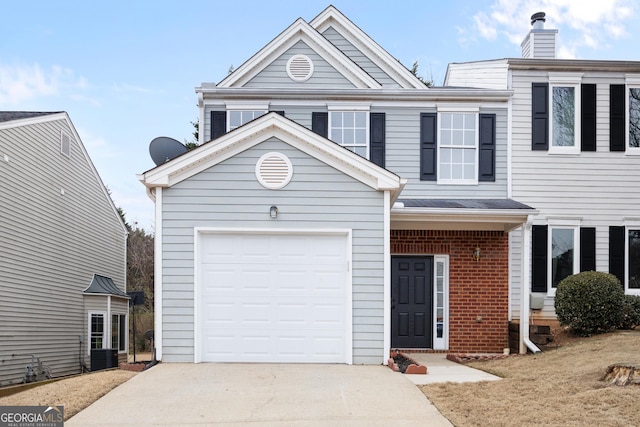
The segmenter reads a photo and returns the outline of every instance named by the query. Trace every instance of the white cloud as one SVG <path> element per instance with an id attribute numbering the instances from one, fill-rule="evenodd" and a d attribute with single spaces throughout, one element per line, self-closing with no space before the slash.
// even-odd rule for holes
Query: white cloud
<path id="1" fill-rule="evenodd" d="M 55 65 L 47 69 L 43 69 L 39 64 L 25 65 L 12 65 L 0 64 L 0 106 L 7 107 L 14 106 L 29 100 L 45 97 L 58 96 L 63 93 L 66 93 L 69 88 L 85 89 L 88 85 L 85 79 L 74 77 L 73 70 Z"/>
<path id="2" fill-rule="evenodd" d="M 504 37 L 514 44 L 519 46 L 530 29 L 530 18 L 533 13 L 545 11 L 547 20 L 544 28 L 559 29 L 558 45 L 559 51 L 570 57 L 576 56 L 582 48 L 604 50 L 613 40 L 624 37 L 628 34 L 626 25 L 633 25 L 632 19 L 638 7 L 638 0 L 496 0 L 490 7 L 490 11 L 480 11 L 474 16 L 475 30 L 479 37 L 489 40 L 494 40 L 498 37 Z"/>

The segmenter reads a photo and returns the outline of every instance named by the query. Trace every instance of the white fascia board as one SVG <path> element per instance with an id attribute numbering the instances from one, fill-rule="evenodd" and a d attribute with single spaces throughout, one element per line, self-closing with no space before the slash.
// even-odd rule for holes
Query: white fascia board
<path id="1" fill-rule="evenodd" d="M 0 130 L 4 129 L 8 129 L 25 126 L 59 120 L 65 120 L 70 121 L 70 120 L 66 112 L 61 112 L 57 113 L 45 114 L 39 116 L 19 119 L 4 121 L 6 122 L 0 122 Z"/>
<path id="2" fill-rule="evenodd" d="M 424 89 L 428 89 L 424 83 L 423 83 L 396 59 L 378 44 L 337 9 L 331 5 L 310 22 L 311 26 L 321 33 L 331 26 L 343 36 L 349 42 L 361 51 L 379 67 L 405 88 Z"/>
<path id="3" fill-rule="evenodd" d="M 451 87 L 441 88 L 433 88 L 422 90 L 387 88 L 378 89 L 363 89 L 353 88 L 329 89 L 311 88 L 302 90 L 298 88 L 258 88 L 234 87 L 230 88 L 210 87 L 204 84 L 195 90 L 203 94 L 205 104 L 223 106 L 224 102 L 219 100 L 226 97 L 236 99 L 244 99 L 251 100 L 269 98 L 271 104 L 276 104 L 288 100 L 301 100 L 314 102 L 331 100 L 336 101 L 342 100 L 347 101 L 398 102 L 400 106 L 410 102 L 473 102 L 481 106 L 486 106 L 496 102 L 506 102 L 513 94 L 513 90 L 506 89 L 475 89 Z"/>
<path id="4" fill-rule="evenodd" d="M 528 209 L 509 209 L 505 210 L 487 209 L 468 209 L 464 208 L 456 209 L 432 208 L 405 208 L 395 205 L 391 211 L 391 218 L 392 222 L 421 222 L 454 223 L 483 224 L 503 224 L 509 227 L 503 231 L 509 231 L 526 222 L 529 216 L 538 213 L 538 210 Z"/>
<path id="5" fill-rule="evenodd" d="M 396 175 L 376 165 L 356 154 L 336 144 L 300 125 L 275 113 L 269 113 L 210 142 L 169 162 L 141 175 L 140 180 L 148 187 L 169 187 L 240 153 L 272 137 L 276 138 L 367 185 L 376 190 L 400 191 L 403 186 L 402 180 Z"/>
<path id="6" fill-rule="evenodd" d="M 357 88 L 363 89 L 368 88 L 382 88 L 381 84 L 371 77 L 339 50 L 303 20 L 299 18 L 289 27 L 236 70 L 220 82 L 216 87 L 225 88 L 242 86 L 292 46 L 299 41 L 303 41 L 313 49 L 326 61 L 337 70 Z"/>

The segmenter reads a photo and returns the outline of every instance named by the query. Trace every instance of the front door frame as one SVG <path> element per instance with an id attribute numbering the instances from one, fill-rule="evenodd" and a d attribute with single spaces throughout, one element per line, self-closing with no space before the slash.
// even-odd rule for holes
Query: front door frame
<path id="1" fill-rule="evenodd" d="M 403 257 L 421 257 L 425 258 L 429 257 L 433 257 L 433 275 L 432 279 L 433 283 L 433 289 L 432 300 L 433 306 L 432 311 L 433 315 L 432 324 L 432 350 L 448 350 L 449 346 L 449 255 L 422 254 L 408 253 L 393 253 L 390 258 Z M 439 334 L 437 316 L 442 313 L 441 330 Z M 391 307 L 390 304 L 387 308 L 390 318 L 391 316 Z M 391 276 L 389 282 L 389 295 L 391 295 Z M 440 302 L 438 300 L 438 294 L 440 290 L 442 294 Z M 389 332 L 391 335 L 391 325 L 389 322 Z"/>

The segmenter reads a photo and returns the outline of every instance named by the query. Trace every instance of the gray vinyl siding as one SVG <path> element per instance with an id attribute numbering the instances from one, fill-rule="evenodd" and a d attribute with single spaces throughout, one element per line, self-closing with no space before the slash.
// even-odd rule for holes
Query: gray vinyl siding
<path id="1" fill-rule="evenodd" d="M 624 225 L 624 218 L 637 218 L 640 207 L 640 194 L 637 190 L 637 184 L 640 180 L 640 156 L 627 155 L 623 152 L 609 152 L 609 84 L 624 84 L 624 73 L 585 71 L 581 82 L 596 84 L 596 115 L 597 128 L 596 139 L 597 151 L 568 155 L 550 154 L 546 151 L 531 151 L 531 83 L 536 82 L 547 82 L 547 73 L 540 71 L 513 71 L 513 181 L 513 198 L 541 211 L 534 219 L 534 224 L 546 225 L 549 218 L 579 218 L 581 227 L 596 227 L 596 270 L 608 272 L 608 227 L 614 225 Z M 547 297 L 545 307 L 538 316 L 546 318 L 555 318 L 553 298 Z M 513 246 L 511 250 L 514 256 L 519 256 L 520 247 Z M 515 310 L 520 301 L 513 301 Z M 516 281 L 513 286 L 521 286 Z"/>
<path id="2" fill-rule="evenodd" d="M 6 357 L 13 354 L 36 354 L 58 376 L 79 373 L 79 338 L 85 334 L 86 315 L 82 292 L 89 284 L 94 273 L 110 276 L 124 291 L 125 281 L 125 237 L 122 225 L 79 145 L 64 119 L 0 130 L 0 242 L 0 386 L 21 381 L 25 365 L 31 360 L 22 356 Z M 60 154 L 60 134 L 62 128 L 71 138 L 71 158 Z"/>
<path id="3" fill-rule="evenodd" d="M 324 37 L 341 51 L 377 81 L 385 87 L 400 87 L 400 85 L 395 81 L 362 52 L 347 40 L 332 27 L 330 27 L 322 33 Z"/>
<path id="4" fill-rule="evenodd" d="M 482 108 L 479 113 L 496 114 L 496 182 L 480 182 L 476 185 L 457 185 L 439 184 L 435 181 L 420 181 L 419 175 L 420 167 L 420 113 L 436 112 L 435 110 L 416 107 L 400 108 L 378 110 L 386 113 L 386 168 L 400 176 L 409 180 L 402 193 L 400 198 L 507 198 L 507 110 Z M 377 113 L 377 109 L 371 111 Z"/>
<path id="5" fill-rule="evenodd" d="M 316 88 L 320 87 L 333 89 L 344 88 L 354 88 L 355 86 L 304 42 L 299 41 L 267 66 L 254 77 L 244 85 L 244 87 L 271 88 Z M 304 82 L 296 82 L 289 77 L 286 70 L 287 61 L 296 54 L 303 54 L 308 56 L 313 63 L 314 67 L 313 75 L 309 79 Z"/>
<path id="6" fill-rule="evenodd" d="M 370 363 L 379 364 L 383 356 L 383 271 L 384 219 L 382 194 L 276 139 L 270 139 L 180 183 L 163 190 L 162 223 L 159 229 L 163 237 L 163 362 L 191 362 L 194 356 L 194 289 L 194 227 L 295 228 L 329 228 L 352 229 L 353 249 L 353 363 Z M 254 172 L 256 162 L 265 152 L 278 151 L 290 157 L 294 170 L 292 181 L 282 190 L 267 190 L 257 182 Z M 271 220 L 268 215 L 269 207 L 274 204 L 279 208 L 278 221 Z"/>
<path id="7" fill-rule="evenodd" d="M 409 180 L 402 193 L 401 198 L 507 198 L 507 108 L 480 108 L 480 114 L 496 114 L 496 182 L 480 182 L 476 185 L 459 185 L 439 184 L 435 181 L 420 181 L 419 177 L 420 165 L 419 145 L 420 137 L 420 113 L 436 112 L 434 108 L 423 108 L 418 106 L 408 107 L 381 107 L 373 106 L 370 111 L 374 113 L 381 112 L 386 114 L 386 168 L 400 176 Z M 273 111 L 284 111 L 287 118 L 310 129 L 312 113 L 317 112 L 327 111 L 326 106 L 302 106 L 280 105 L 275 101 L 268 107 Z M 214 106 L 206 106 L 205 113 L 205 129 L 210 129 L 210 112 L 221 108 Z"/>

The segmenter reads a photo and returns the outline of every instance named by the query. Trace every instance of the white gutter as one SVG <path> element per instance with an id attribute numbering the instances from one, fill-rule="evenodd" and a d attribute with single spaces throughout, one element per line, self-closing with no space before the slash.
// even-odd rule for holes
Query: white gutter
<path id="1" fill-rule="evenodd" d="M 520 331 L 519 354 L 526 354 L 528 348 L 534 353 L 542 352 L 529 338 L 530 301 L 529 296 L 531 287 L 530 284 L 530 258 L 531 236 L 532 220 L 529 216 L 526 223 L 522 227 L 522 245 L 521 272 L 520 313 Z"/>

